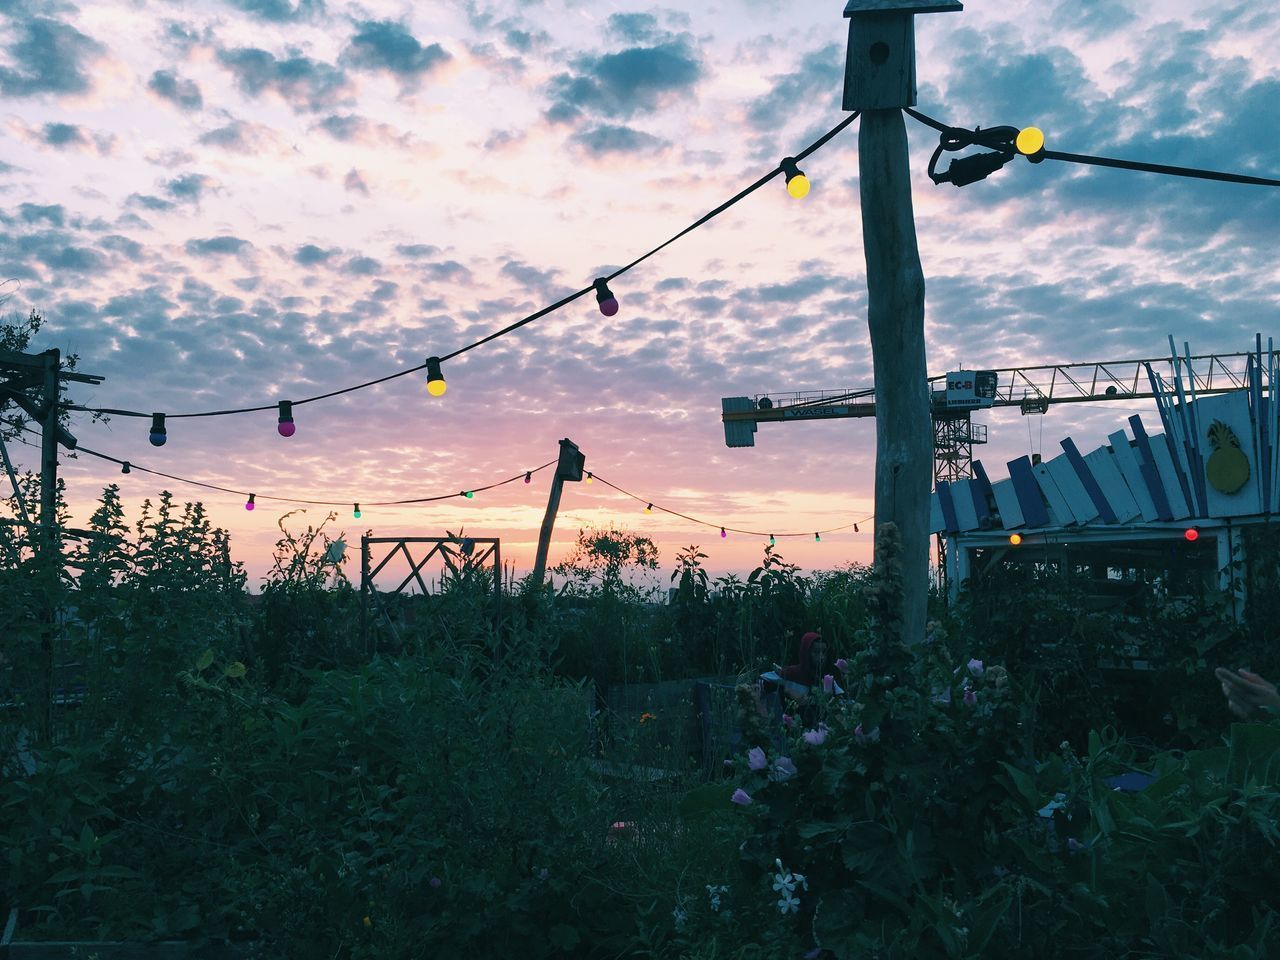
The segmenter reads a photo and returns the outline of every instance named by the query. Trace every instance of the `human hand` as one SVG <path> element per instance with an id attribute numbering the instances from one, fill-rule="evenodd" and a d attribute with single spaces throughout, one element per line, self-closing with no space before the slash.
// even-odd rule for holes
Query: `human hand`
<path id="1" fill-rule="evenodd" d="M 1246 718 L 1258 707 L 1268 708 L 1280 714 L 1280 695 L 1275 684 L 1270 683 L 1260 676 L 1245 669 L 1234 671 L 1219 667 L 1215 671 L 1215 676 L 1220 680 L 1223 692 L 1227 696 L 1229 709 L 1238 717 Z"/>

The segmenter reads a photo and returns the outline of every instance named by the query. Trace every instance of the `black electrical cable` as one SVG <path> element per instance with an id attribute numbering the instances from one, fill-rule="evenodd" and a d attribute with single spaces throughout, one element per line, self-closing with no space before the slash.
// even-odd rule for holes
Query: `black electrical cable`
<path id="1" fill-rule="evenodd" d="M 705 224 L 761 187 L 783 171 L 780 165 L 661 244 L 610 274 L 605 278 L 611 280 L 625 273 L 695 229 Z M 594 284 L 577 291 L 546 307 L 461 348 L 439 356 L 441 362 L 454 358 L 556 311 L 595 289 Z M 357 391 L 426 369 L 423 363 L 389 375 L 323 394 L 292 401 L 293 407 Z M 274 410 L 278 408 L 278 401 L 263 405 L 188 413 L 166 413 L 168 419 L 213 417 Z M 850 125 L 860 115 L 854 112 L 795 156 L 797 161 L 809 156 Z M 76 404 L 65 404 L 65 409 L 108 415 L 141 418 L 151 417 L 152 413 L 126 409 L 93 407 Z"/>
<path id="2" fill-rule="evenodd" d="M 1183 177 L 1253 185 L 1280 186 L 1280 179 L 1257 177 L 1249 175 L 1162 164 L 1094 156 L 1045 149 L 1029 157 L 1036 162 L 1042 159 L 1047 159 Z M 953 138 L 956 145 L 945 148 L 954 150 L 970 144 L 990 146 L 998 144 L 986 142 L 983 136 L 997 131 L 1018 130 L 1008 127 L 999 127 L 984 131 L 980 129 L 971 131 L 961 128 L 952 127 L 910 108 L 904 108 L 904 112 L 923 124 L 940 132 L 944 139 Z"/>

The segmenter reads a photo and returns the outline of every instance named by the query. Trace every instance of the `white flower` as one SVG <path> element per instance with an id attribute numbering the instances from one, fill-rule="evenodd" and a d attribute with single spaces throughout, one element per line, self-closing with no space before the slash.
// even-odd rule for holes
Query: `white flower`
<path id="1" fill-rule="evenodd" d="M 713 912 L 718 912 L 721 905 L 721 894 L 728 892 L 729 888 L 727 885 L 705 885 L 710 899 L 710 907 Z"/>
<path id="2" fill-rule="evenodd" d="M 788 890 L 782 893 L 782 897 L 777 902 L 777 906 L 781 914 L 794 913 L 798 912 L 800 902 L 799 898 L 793 896 L 791 891 Z"/>
<path id="3" fill-rule="evenodd" d="M 687 918 L 687 912 L 677 906 L 672 912 L 673 920 L 677 931 L 682 931 Z"/>

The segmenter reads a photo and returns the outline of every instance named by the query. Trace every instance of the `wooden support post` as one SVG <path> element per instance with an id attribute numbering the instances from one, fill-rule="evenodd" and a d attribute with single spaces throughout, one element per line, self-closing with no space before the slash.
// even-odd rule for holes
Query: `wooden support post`
<path id="1" fill-rule="evenodd" d="M 56 524 L 58 452 L 59 400 L 61 383 L 60 376 L 61 366 L 59 349 L 50 349 L 41 355 L 44 362 L 43 376 L 41 466 L 41 549 L 47 560 L 51 563 L 57 540 L 55 532 Z"/>
<path id="2" fill-rule="evenodd" d="M 924 283 L 915 234 L 904 117 L 899 109 L 864 111 L 859 136 L 860 184 L 868 291 L 868 322 L 872 347 L 877 409 L 877 451 L 875 477 L 875 523 L 895 523 L 900 534 L 904 608 L 900 615 L 901 641 L 910 645 L 923 641 L 929 585 L 929 512 L 933 470 L 933 436 L 924 337 Z"/>
<path id="3" fill-rule="evenodd" d="M 558 463 L 553 477 L 547 507 L 541 528 L 531 583 L 534 588 L 541 588 L 544 579 L 549 546 L 560 501 L 564 480 L 581 481 L 585 459 L 576 444 L 566 438 L 560 441 L 560 451 Z"/>

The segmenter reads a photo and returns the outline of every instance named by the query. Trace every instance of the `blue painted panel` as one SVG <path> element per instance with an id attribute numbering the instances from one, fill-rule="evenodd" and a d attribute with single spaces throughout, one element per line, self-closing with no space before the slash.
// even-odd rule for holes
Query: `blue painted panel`
<path id="1" fill-rule="evenodd" d="M 992 491 L 1000 517 L 1001 525 L 1004 529 L 1014 529 L 1024 525 L 1024 519 L 1014 486 L 1011 480 L 1005 479 L 993 485 Z"/>
<path id="2" fill-rule="evenodd" d="M 962 479 L 953 483 L 951 487 L 952 501 L 956 514 L 959 529 L 963 532 L 979 529 L 978 515 L 975 509 L 971 488 L 973 483 L 967 479 Z"/>
<path id="3" fill-rule="evenodd" d="M 993 490 L 985 469 L 980 461 L 971 461 L 974 473 L 974 489 L 975 504 L 978 508 L 979 517 L 991 514 L 991 506 L 994 500 Z M 980 500 L 982 505 L 977 506 Z"/>
<path id="4" fill-rule="evenodd" d="M 945 523 L 943 519 L 939 497 L 936 492 L 931 496 L 930 509 L 929 532 L 932 535 L 942 532 L 945 528 Z"/>
<path id="5" fill-rule="evenodd" d="M 1101 488 L 1072 439 L 1068 437 L 1060 442 L 1068 461 L 1104 522 L 1109 523 L 1118 523 L 1116 515 Z"/>
<path id="6" fill-rule="evenodd" d="M 936 488 L 947 533 L 959 533 L 959 528 L 950 488 L 950 483 L 946 481 L 938 481 Z"/>
<path id="7" fill-rule="evenodd" d="M 1033 472 L 1029 457 L 1024 456 L 1009 462 L 1007 466 L 1025 522 L 1028 526 L 1046 526 L 1051 522 L 1042 497 L 1041 490 Z"/>
<path id="8" fill-rule="evenodd" d="M 1135 414 L 1130 417 L 1129 421 L 1140 456 L 1141 473 L 1156 509 L 1158 518 L 1163 521 L 1173 520 L 1173 512 L 1170 505 L 1169 497 L 1161 481 L 1152 450 L 1152 446 L 1139 416 Z"/>
<path id="9" fill-rule="evenodd" d="M 1084 456 L 1084 462 L 1101 489 L 1116 518 L 1116 522 L 1127 523 L 1140 516 L 1141 512 L 1136 499 L 1125 480 L 1115 456 L 1108 447 L 1104 446 L 1092 451 Z"/>
<path id="10" fill-rule="evenodd" d="M 1063 516 L 1063 523 L 1087 523 L 1098 518 L 1098 510 L 1087 493 L 1066 456 L 1061 455 L 1046 462 L 1036 469 L 1038 475 L 1050 480 L 1061 499 L 1060 503 L 1055 501 L 1055 497 L 1046 489 L 1046 494 L 1052 511 L 1057 509 Z"/>
<path id="11" fill-rule="evenodd" d="M 1160 516 L 1142 472 L 1140 452 L 1136 452 L 1128 436 L 1122 431 L 1118 431 L 1108 436 L 1113 456 L 1127 487 L 1136 502 L 1143 520 L 1149 522 L 1157 520 Z"/>

